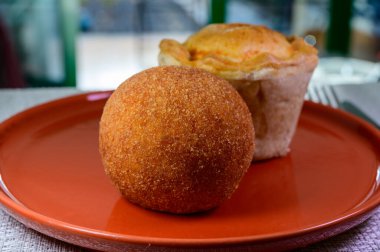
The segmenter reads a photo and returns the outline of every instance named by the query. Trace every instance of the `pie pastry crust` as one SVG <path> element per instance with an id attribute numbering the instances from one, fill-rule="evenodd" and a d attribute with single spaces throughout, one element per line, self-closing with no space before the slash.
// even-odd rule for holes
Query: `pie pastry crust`
<path id="1" fill-rule="evenodd" d="M 207 26 L 191 36 L 183 44 L 170 39 L 163 39 L 160 44 L 159 65 L 185 65 L 203 69 L 228 80 L 240 94 L 247 104 L 251 112 L 256 134 L 256 149 L 254 160 L 260 160 L 283 156 L 289 152 L 289 146 L 294 134 L 309 81 L 318 61 L 317 50 L 308 44 L 300 37 L 286 37 L 279 33 L 263 26 L 236 24 L 215 24 Z"/>

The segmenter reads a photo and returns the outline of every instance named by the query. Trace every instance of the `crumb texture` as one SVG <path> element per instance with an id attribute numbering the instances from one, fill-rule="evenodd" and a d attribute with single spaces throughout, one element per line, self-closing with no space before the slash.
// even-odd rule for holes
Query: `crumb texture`
<path id="1" fill-rule="evenodd" d="M 215 207 L 231 196 L 248 168 L 252 159 L 254 148 L 254 132 L 251 115 L 246 105 L 237 92 L 224 80 L 202 70 L 189 67 L 168 66 L 148 69 L 132 77 L 119 86 L 106 103 L 100 124 L 100 151 L 107 174 L 127 199 L 146 208 L 177 213 L 187 213 L 205 210 Z"/>

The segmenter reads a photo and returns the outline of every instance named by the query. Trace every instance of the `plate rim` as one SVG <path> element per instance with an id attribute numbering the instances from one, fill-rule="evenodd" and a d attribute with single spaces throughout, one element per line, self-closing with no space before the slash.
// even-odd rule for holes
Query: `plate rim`
<path id="1" fill-rule="evenodd" d="M 109 240 L 116 242 L 123 242 L 131 244 L 148 244 L 160 246 L 175 246 L 190 247 L 251 244 L 292 238 L 312 233 L 358 219 L 363 216 L 367 215 L 371 216 L 380 205 L 380 184 L 377 184 L 368 198 L 358 206 L 352 208 L 346 212 L 329 221 L 313 225 L 310 227 L 295 231 L 279 232 L 262 235 L 254 235 L 230 237 L 210 238 L 171 238 L 128 235 L 93 229 L 72 224 L 49 217 L 34 211 L 16 202 L 8 196 L 4 190 L 0 187 L 0 203 L 7 213 L 17 219 L 12 213 L 14 212 L 18 217 L 25 218 L 35 223 L 58 230 L 84 237 Z M 0 133 L 5 129 L 18 121 L 31 114 L 56 106 L 61 106 L 67 103 L 84 101 L 89 102 L 105 99 L 111 95 L 113 91 L 92 91 L 68 96 L 39 104 L 17 113 L 1 122 L 0 123 Z M 372 143 L 376 142 L 380 145 L 380 130 L 366 121 L 354 115 L 339 109 L 334 108 L 321 104 L 305 100 L 303 108 L 321 111 L 322 110 L 327 113 L 338 115 L 338 119 L 344 119 L 362 127 L 367 132 L 377 139 L 367 140 Z"/>

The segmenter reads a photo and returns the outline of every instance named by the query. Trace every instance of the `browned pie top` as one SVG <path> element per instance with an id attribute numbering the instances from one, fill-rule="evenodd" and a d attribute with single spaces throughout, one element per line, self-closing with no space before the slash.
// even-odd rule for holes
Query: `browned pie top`
<path id="1" fill-rule="evenodd" d="M 160 44 L 160 64 L 165 65 L 185 65 L 202 68 L 227 79 L 240 79 L 248 76 L 259 70 L 267 68 L 276 69 L 291 66 L 302 66 L 310 69 L 314 69 L 318 61 L 316 49 L 308 44 L 301 37 L 286 37 L 280 33 L 265 27 L 246 24 L 234 23 L 236 24 L 214 24 L 207 26 L 191 36 L 182 44 L 174 40 L 168 39 L 162 40 Z"/>

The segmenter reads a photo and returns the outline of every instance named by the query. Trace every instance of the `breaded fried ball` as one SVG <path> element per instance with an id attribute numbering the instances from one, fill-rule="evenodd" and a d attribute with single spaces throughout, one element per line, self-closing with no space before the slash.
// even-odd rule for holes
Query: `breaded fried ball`
<path id="1" fill-rule="evenodd" d="M 129 201 L 145 208 L 172 213 L 192 213 L 206 210 L 216 207 L 231 196 L 249 167 L 253 157 L 254 147 L 254 129 L 250 113 L 244 101 L 228 82 L 203 70 L 181 66 L 167 66 L 148 69 L 133 76 L 120 85 L 106 103 L 100 123 L 99 147 L 106 173 L 114 184 Z"/>

